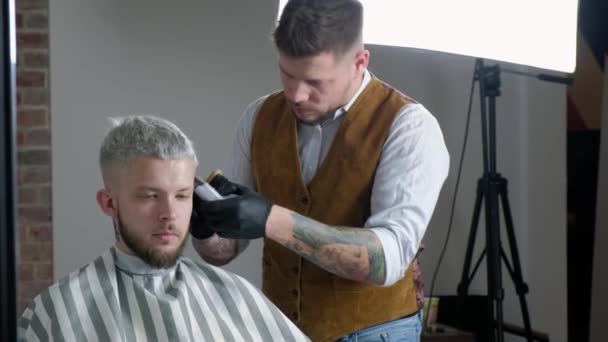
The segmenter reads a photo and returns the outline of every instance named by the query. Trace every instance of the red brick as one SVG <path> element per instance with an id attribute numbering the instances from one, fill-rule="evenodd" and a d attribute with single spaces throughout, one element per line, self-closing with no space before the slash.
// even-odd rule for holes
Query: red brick
<path id="1" fill-rule="evenodd" d="M 21 13 L 17 13 L 16 16 L 16 25 L 17 29 L 19 29 L 23 28 L 23 15 Z"/>
<path id="2" fill-rule="evenodd" d="M 29 242 L 28 233 L 28 231 L 29 227 L 22 222 L 21 221 L 19 225 L 18 232 L 19 242 L 20 246 L 24 244 Z"/>
<path id="3" fill-rule="evenodd" d="M 15 0 L 17 28 L 17 127 L 17 147 L 19 160 L 17 174 L 19 197 L 18 211 L 19 215 L 19 230 L 20 252 L 19 277 L 17 303 L 17 314 L 20 316 L 25 306 L 37 294 L 52 283 L 53 267 L 52 263 L 53 247 L 52 239 L 51 182 L 51 163 L 50 149 L 51 141 L 49 103 L 50 97 L 48 88 L 49 84 L 49 0 Z"/>
<path id="4" fill-rule="evenodd" d="M 25 132 L 25 137 L 23 143 L 24 146 L 32 147 L 33 146 L 50 146 L 50 133 L 49 129 L 33 129 Z"/>
<path id="5" fill-rule="evenodd" d="M 50 222 L 51 218 L 51 212 L 49 206 L 18 206 L 19 219 L 22 220 L 24 224 L 33 223 L 46 223 Z"/>
<path id="6" fill-rule="evenodd" d="M 52 281 L 53 277 L 53 265 L 50 263 L 36 263 L 38 264 L 34 264 L 34 278 L 35 280 L 44 281 Z M 48 260 L 52 262 L 52 257 Z"/>
<path id="7" fill-rule="evenodd" d="M 27 238 L 27 242 L 52 242 L 52 229 L 50 224 L 42 224 L 38 225 L 33 225 L 28 227 Z"/>
<path id="8" fill-rule="evenodd" d="M 16 134 L 16 138 L 17 146 L 20 146 L 24 144 L 25 140 L 25 134 L 22 130 L 18 130 Z"/>
<path id="9" fill-rule="evenodd" d="M 48 106 L 49 103 L 48 98 L 48 89 L 44 88 L 22 88 L 18 90 L 20 90 L 22 95 L 22 99 L 21 100 L 23 105 L 40 106 Z"/>
<path id="10" fill-rule="evenodd" d="M 19 187 L 18 194 L 18 203 L 21 204 L 36 204 L 38 201 L 39 190 L 35 188 L 29 187 Z"/>
<path id="11" fill-rule="evenodd" d="M 20 10 L 44 10 L 48 9 L 48 0 L 16 0 L 15 3 L 17 9 Z"/>
<path id="12" fill-rule="evenodd" d="M 42 87 L 46 86 L 46 76 L 45 72 L 41 71 L 28 71 L 18 70 L 17 73 L 17 83 L 16 81 L 18 87 Z"/>
<path id="13" fill-rule="evenodd" d="M 18 268 L 18 278 L 19 282 L 28 281 L 32 281 L 34 278 L 34 268 L 33 264 L 29 263 L 21 263 Z"/>
<path id="14" fill-rule="evenodd" d="M 51 153 L 50 149 L 33 149 L 29 150 L 22 150 L 17 152 L 17 161 L 19 165 L 50 165 Z"/>
<path id="15" fill-rule="evenodd" d="M 44 68 L 48 66 L 48 62 L 49 58 L 47 52 L 43 52 L 25 51 L 21 55 L 17 62 L 18 67 L 33 68 Z"/>
<path id="16" fill-rule="evenodd" d="M 30 32 L 24 33 L 26 32 L 17 32 L 17 48 L 34 48 L 41 49 L 48 48 L 48 33 Z"/>
<path id="17" fill-rule="evenodd" d="M 24 128 L 24 126 L 31 127 L 46 127 L 48 124 L 48 120 L 47 111 L 43 109 L 30 109 L 28 110 L 19 110 L 17 113 L 17 124 L 19 128 Z"/>
<path id="18" fill-rule="evenodd" d="M 48 186 L 38 186 L 38 202 L 41 204 L 46 204 L 50 205 L 52 201 L 52 190 L 50 185 Z"/>
<path id="19" fill-rule="evenodd" d="M 50 182 L 51 178 L 51 173 L 50 166 L 30 166 L 28 167 L 20 167 L 17 173 L 19 181 L 21 185 L 36 184 L 45 184 Z"/>
<path id="20" fill-rule="evenodd" d="M 25 14 L 24 27 L 28 29 L 35 29 L 44 30 L 48 29 L 48 15 L 43 12 L 36 12 L 32 13 Z"/>
<path id="21" fill-rule="evenodd" d="M 39 244 L 39 248 L 38 253 L 42 261 L 46 263 L 52 262 L 53 260 L 53 241 L 48 241 L 50 242 L 44 242 Z"/>
<path id="22" fill-rule="evenodd" d="M 25 298 L 31 298 L 35 296 L 35 295 L 39 293 L 39 290 L 33 280 L 26 280 L 22 281 L 19 281 L 17 288 L 17 291 L 18 299 Z"/>
<path id="23" fill-rule="evenodd" d="M 22 261 L 28 262 L 32 261 L 37 262 L 43 261 L 45 264 L 52 260 L 52 243 L 25 243 L 21 246 L 21 251 L 20 256 Z"/>
<path id="24" fill-rule="evenodd" d="M 18 164 L 16 170 L 16 175 L 18 187 L 22 185 L 22 173 L 21 169 Z"/>
<path id="25" fill-rule="evenodd" d="M 38 251 L 38 245 L 34 243 L 30 243 L 29 242 L 21 244 L 20 249 L 20 260 L 23 261 L 35 261 L 39 260 Z"/>

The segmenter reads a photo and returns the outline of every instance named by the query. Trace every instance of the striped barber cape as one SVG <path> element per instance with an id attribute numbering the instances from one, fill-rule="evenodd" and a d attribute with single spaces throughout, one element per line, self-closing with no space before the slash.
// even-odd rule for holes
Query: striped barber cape
<path id="1" fill-rule="evenodd" d="M 297 327 L 252 284 L 237 275 L 208 264 L 198 263 L 181 256 L 173 267 L 165 269 L 152 268 L 137 257 L 127 255 L 113 247 L 87 266 L 73 272 L 35 297 L 25 310 L 19 322 L 19 341 L 310 341 Z"/>

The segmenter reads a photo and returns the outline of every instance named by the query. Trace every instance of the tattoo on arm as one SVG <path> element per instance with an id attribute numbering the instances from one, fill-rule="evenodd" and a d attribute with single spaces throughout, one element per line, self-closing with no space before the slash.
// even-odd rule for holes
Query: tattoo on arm
<path id="1" fill-rule="evenodd" d="M 380 241 L 374 233 L 367 229 L 329 226 L 295 213 L 292 214 L 294 221 L 293 236 L 283 243 L 286 247 L 326 270 L 341 277 L 359 281 L 372 283 L 380 285 L 384 283 L 386 274 L 384 253 Z"/>

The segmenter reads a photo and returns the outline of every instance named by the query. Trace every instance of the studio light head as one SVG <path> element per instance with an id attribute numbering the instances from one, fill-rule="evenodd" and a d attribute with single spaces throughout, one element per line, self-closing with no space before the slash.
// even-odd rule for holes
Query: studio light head
<path id="1" fill-rule="evenodd" d="M 577 16 L 578 0 L 512 0 L 508 1 L 490 0 L 462 0 L 458 1 L 436 0 L 360 0 L 364 8 L 364 27 L 363 36 L 365 44 L 396 46 L 429 50 L 495 60 L 530 66 L 572 74 L 575 68 L 576 56 Z M 278 13 L 279 17 L 287 0 L 280 0 Z"/>

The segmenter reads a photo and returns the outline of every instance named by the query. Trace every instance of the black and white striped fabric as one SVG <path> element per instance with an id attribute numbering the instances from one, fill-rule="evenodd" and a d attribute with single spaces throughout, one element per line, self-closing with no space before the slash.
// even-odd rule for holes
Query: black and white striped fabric
<path id="1" fill-rule="evenodd" d="M 154 269 L 138 259 L 111 248 L 90 264 L 76 271 L 36 296 L 24 312 L 19 323 L 19 341 L 310 341 L 307 337 L 266 298 L 261 292 L 245 279 L 208 264 L 197 263 L 182 256 L 173 268 L 166 269 Z"/>

